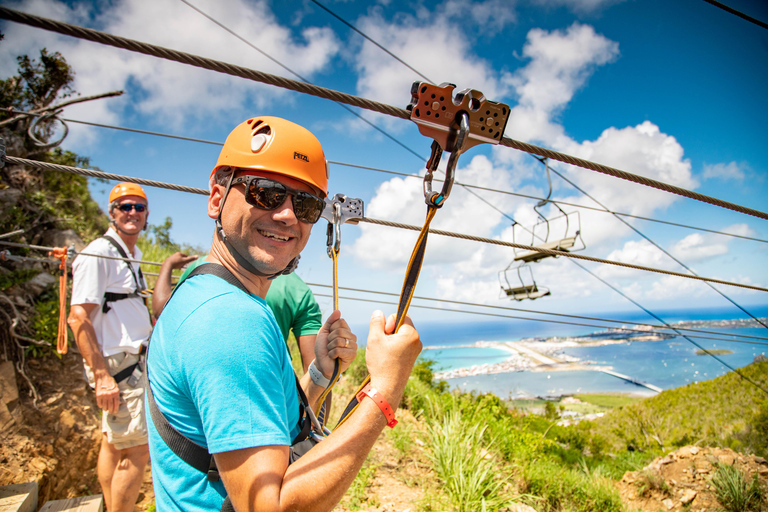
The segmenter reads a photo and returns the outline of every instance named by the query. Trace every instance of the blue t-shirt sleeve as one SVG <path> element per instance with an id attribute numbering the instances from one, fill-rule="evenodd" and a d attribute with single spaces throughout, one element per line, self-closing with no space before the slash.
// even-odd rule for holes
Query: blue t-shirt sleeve
<path id="1" fill-rule="evenodd" d="M 219 314 L 215 321 L 220 327 L 221 341 L 208 340 L 205 351 L 183 359 L 183 373 L 190 398 L 199 414 L 209 451 L 215 453 L 266 445 L 290 445 L 289 405 L 286 392 L 285 360 L 288 356 L 277 327 L 263 305 L 265 315 L 250 315 L 246 318 L 227 306 L 226 295 L 213 300 L 221 304 L 206 304 Z M 201 334 L 198 322 L 190 321 L 181 326 L 177 334 L 182 339 L 193 339 Z M 218 332 L 209 328 L 203 330 L 210 336 L 216 336 Z"/>

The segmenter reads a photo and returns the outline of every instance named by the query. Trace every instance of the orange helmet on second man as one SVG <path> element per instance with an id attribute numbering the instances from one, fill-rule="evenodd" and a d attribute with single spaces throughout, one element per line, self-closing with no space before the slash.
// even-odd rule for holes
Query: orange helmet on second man
<path id="1" fill-rule="evenodd" d="M 264 116 L 251 118 L 237 126 L 227 137 L 211 176 L 220 168 L 224 166 L 263 171 L 284 175 L 304 182 L 312 186 L 326 196 L 328 188 L 328 167 L 321 145 L 317 138 L 305 128 L 289 121 L 275 117 Z"/>
<path id="2" fill-rule="evenodd" d="M 126 196 L 132 195 L 141 197 L 147 202 L 147 196 L 141 187 L 137 184 L 129 182 L 120 182 L 111 191 L 109 197 L 109 202 L 110 204 L 117 199 Z"/>

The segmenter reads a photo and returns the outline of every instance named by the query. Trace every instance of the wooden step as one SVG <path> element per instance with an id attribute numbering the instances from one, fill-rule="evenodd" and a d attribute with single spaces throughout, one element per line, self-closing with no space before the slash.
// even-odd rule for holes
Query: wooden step
<path id="1" fill-rule="evenodd" d="M 38 499 L 38 486 L 37 482 L 28 482 L 30 483 L 14 484 L 0 487 L 0 512 L 36 512 Z"/>
<path id="2" fill-rule="evenodd" d="M 47 501 L 39 511 L 41 512 L 103 512 L 103 496 L 99 493 L 98 495 L 88 496 L 63 500 Z"/>

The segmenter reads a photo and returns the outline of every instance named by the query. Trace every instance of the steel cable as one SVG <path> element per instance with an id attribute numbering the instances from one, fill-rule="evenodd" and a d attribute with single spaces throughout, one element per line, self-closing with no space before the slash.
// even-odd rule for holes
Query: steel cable
<path id="1" fill-rule="evenodd" d="M 556 257 L 561 256 L 634 269 L 664 274 L 679 277 L 705 281 L 761 291 L 768 292 L 768 288 L 725 281 L 717 279 L 685 274 L 627 263 L 608 260 L 561 251 L 553 250 L 494 239 L 487 238 L 435 229 L 429 229 L 430 233 L 472 241 L 515 248 L 523 250 L 533 251 Z M 420 231 L 421 227 L 401 223 L 370 218 L 365 217 L 359 220 L 367 223 L 416 231 Z"/>
<path id="2" fill-rule="evenodd" d="M 362 108 L 401 119 L 411 119 L 407 110 L 322 87 L 195 55 L 94 30 L 9 9 L 0 6 L 0 18 L 78 38 L 202 68 L 300 92 Z M 574 165 L 639 184 L 752 216 L 768 220 L 768 213 L 764 212 L 695 192 L 679 187 L 541 147 L 528 143 L 505 137 L 501 141 L 501 145 L 522 151 Z"/>
<path id="3" fill-rule="evenodd" d="M 768 341 L 768 337 L 717 332 L 701 329 L 682 327 L 677 325 L 673 327 L 668 324 L 660 325 L 629 321 L 560 313 L 546 312 L 506 306 L 500 306 L 447 299 L 441 299 L 414 295 L 413 299 L 428 301 L 465 306 L 493 309 L 505 311 L 511 311 L 578 319 L 625 325 L 627 324 L 655 329 L 674 329 L 706 334 L 723 335 L 756 340 Z M 399 295 L 391 292 L 374 291 L 349 287 L 339 286 L 340 290 L 396 297 Z M 603 325 L 582 324 L 586 326 L 605 328 L 628 329 L 625 327 L 615 327 Z M 307 282 L 308 285 L 324 288 L 331 288 L 331 285 Z M 640 329 L 633 329 L 638 332 L 652 332 Z M 724 340 L 738 342 L 737 340 Z"/>
<path id="4" fill-rule="evenodd" d="M 755 290 L 768 292 L 767 288 L 692 275 L 685 274 L 627 263 L 613 261 L 561 251 L 547 249 L 494 239 L 434 229 L 428 229 L 430 233 L 478 242 L 504 246 L 546 254 L 550 256 L 561 256 L 646 271 L 733 286 Z M 128 181 L 149 186 L 203 195 L 209 195 L 208 190 L 144 179 L 61 165 L 9 156 L 4 159 L 11 164 L 24 165 L 49 170 L 67 172 L 86 176 L 123 181 Z M 363 218 L 359 221 L 368 223 L 409 230 L 421 231 L 420 227 L 401 223 L 370 218 Z"/>

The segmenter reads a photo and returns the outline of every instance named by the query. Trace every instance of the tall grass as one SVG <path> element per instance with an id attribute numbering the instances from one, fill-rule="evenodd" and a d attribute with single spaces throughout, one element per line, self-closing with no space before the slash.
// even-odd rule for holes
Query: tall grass
<path id="1" fill-rule="evenodd" d="M 727 464 L 717 464 L 715 474 L 711 481 L 720 504 L 729 512 L 745 512 L 753 510 L 758 510 L 761 503 L 765 498 L 765 492 L 761 487 L 757 472 L 749 482 L 741 470 Z"/>
<path id="2" fill-rule="evenodd" d="M 498 471 L 498 462 L 484 441 L 485 428 L 479 424 L 465 423 L 457 411 L 453 411 L 445 416 L 442 421 L 431 423 L 427 426 L 430 437 L 431 458 L 435 471 L 442 484 L 442 489 L 449 497 L 458 512 L 475 512 L 481 510 L 497 510 L 510 500 L 505 495 L 504 488 L 511 476 Z"/>

